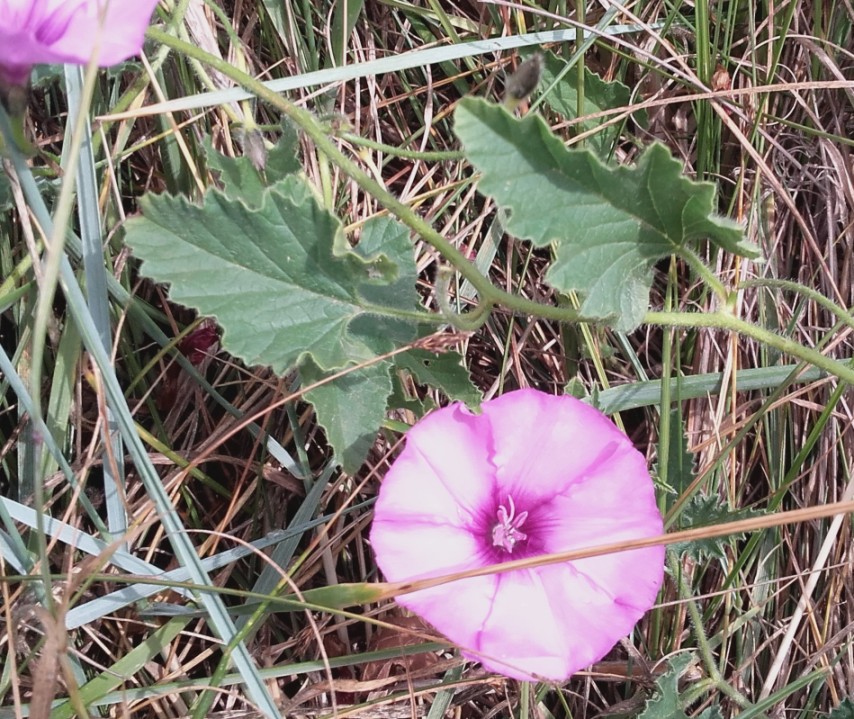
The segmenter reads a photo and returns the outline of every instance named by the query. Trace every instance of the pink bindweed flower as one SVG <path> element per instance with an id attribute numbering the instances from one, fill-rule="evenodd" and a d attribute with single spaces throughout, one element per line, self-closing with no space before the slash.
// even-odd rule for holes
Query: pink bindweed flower
<path id="1" fill-rule="evenodd" d="M 534 390 L 518 390 L 484 403 L 478 415 L 459 403 L 433 412 L 408 430 L 405 447 L 385 477 L 378 497 L 370 538 L 378 564 L 387 579 L 394 582 L 430 578 L 509 561 L 662 534 L 663 526 L 645 459 L 605 415 L 569 396 L 556 397 Z M 463 650 L 464 656 L 481 661 L 487 668 L 518 679 L 546 678 L 558 681 L 602 658 L 654 603 L 663 578 L 664 546 L 655 547 L 460 580 L 399 596 L 398 603 L 424 618 Z"/>
<path id="2" fill-rule="evenodd" d="M 26 86 L 33 64 L 65 63 L 86 64 L 96 52 L 97 62 L 102 67 L 113 65 L 139 53 L 157 0 L 0 0 L 0 85 L 13 86 Z"/>

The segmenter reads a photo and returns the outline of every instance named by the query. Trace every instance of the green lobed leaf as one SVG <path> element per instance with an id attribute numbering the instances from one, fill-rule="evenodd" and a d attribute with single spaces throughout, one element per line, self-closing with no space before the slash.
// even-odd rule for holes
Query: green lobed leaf
<path id="1" fill-rule="evenodd" d="M 329 370 L 367 361 L 415 338 L 416 326 L 409 318 L 400 318 L 400 309 L 413 309 L 406 298 L 379 297 L 378 289 L 401 278 L 401 271 L 389 257 L 377 253 L 368 261 L 350 248 L 343 236 L 339 220 L 320 205 L 305 179 L 292 174 L 265 192 L 257 208 L 216 191 L 208 191 L 201 206 L 189 202 L 182 197 L 146 196 L 140 202 L 143 214 L 126 222 L 126 241 L 142 261 L 142 273 L 160 282 L 171 283 L 170 298 L 216 319 L 224 331 L 222 341 L 225 349 L 250 364 L 269 365 L 278 373 L 310 356 L 319 368 Z"/>
<path id="2" fill-rule="evenodd" d="M 679 698 L 679 678 L 694 661 L 691 653 L 684 653 L 675 656 L 668 661 L 668 670 L 656 680 L 656 692 L 647 702 L 644 710 L 637 719 L 688 719 L 683 710 Z"/>
<path id="3" fill-rule="evenodd" d="M 847 697 L 842 700 L 843 701 L 827 715 L 828 719 L 854 719 L 854 702 L 849 698 Z"/>
<path id="4" fill-rule="evenodd" d="M 589 150 L 567 150 L 539 115 L 531 114 L 517 119 L 503 108 L 477 98 L 463 98 L 455 112 L 455 130 L 471 163 L 481 172 L 480 190 L 511 212 L 506 229 L 520 238 L 531 240 L 537 247 L 553 246 L 555 259 L 545 278 L 558 291 L 578 290 L 586 295 L 580 311 L 588 317 L 610 320 L 619 329 L 627 332 L 638 326 L 648 308 L 653 265 L 695 240 L 706 238 L 728 251 L 751 257 L 758 256 L 758 249 L 744 241 L 738 224 L 713 215 L 715 188 L 711 183 L 696 183 L 681 174 L 682 166 L 662 144 L 653 144 L 640 157 L 635 167 L 608 167 Z"/>
<path id="5" fill-rule="evenodd" d="M 717 497 L 699 494 L 692 497 L 680 513 L 679 530 L 693 529 L 763 516 L 764 512 L 748 508 L 735 510 L 727 502 L 723 502 Z M 703 562 L 710 558 L 716 558 L 722 561 L 726 560 L 725 550 L 729 543 L 741 535 L 729 535 L 725 537 L 716 537 L 673 544 L 671 548 L 681 557 L 687 556 L 692 558 L 697 562 Z"/>
<path id="6" fill-rule="evenodd" d="M 259 169 L 247 155 L 234 158 L 226 156 L 212 147 L 211 137 L 205 137 L 203 143 L 208 168 L 217 173 L 225 195 L 232 199 L 241 199 L 251 206 L 256 207 L 260 206 L 264 193 L 268 187 L 301 170 L 301 166 L 297 157 L 298 136 L 292 125 L 284 122 L 279 140 L 267 151 L 263 171 Z"/>
<path id="7" fill-rule="evenodd" d="M 680 678 L 695 660 L 691 653 L 682 653 L 671 658 L 668 662 L 668 670 L 656 680 L 656 690 L 654 695 L 647 700 L 646 707 L 637 719 L 689 719 L 685 712 L 679 694 L 679 682 Z M 699 715 L 696 719 L 721 719 L 722 715 L 718 706 L 710 706 Z"/>
<path id="8" fill-rule="evenodd" d="M 379 362 L 349 372 L 331 382 L 309 390 L 305 395 L 315 408 L 319 424 L 324 428 L 327 439 L 344 471 L 352 475 L 359 469 L 375 441 L 377 433 L 386 413 L 388 398 L 392 391 L 389 362 Z M 299 367 L 303 386 L 307 386 L 324 378 L 327 373 L 320 371 L 313 362 L 307 361 Z"/>
<path id="9" fill-rule="evenodd" d="M 441 389 L 451 400 L 460 401 L 473 408 L 479 406 L 482 399 L 482 392 L 472 383 L 469 373 L 463 364 L 463 358 L 458 352 L 447 352 L 437 355 L 421 349 L 414 349 L 395 356 L 394 361 L 396 366 L 410 372 L 418 383 Z"/>
<path id="10" fill-rule="evenodd" d="M 578 118 L 578 75 L 574 68 L 558 79 L 566 66 L 566 61 L 551 52 L 545 51 L 543 55 L 543 70 L 540 86 L 545 90 L 550 88 L 544 99 L 546 104 L 554 111 L 568 118 Z M 604 111 L 627 106 L 631 103 L 631 91 L 627 86 L 618 81 L 607 82 L 585 65 L 584 70 L 584 94 L 583 115 L 593 115 Z M 606 126 L 586 140 L 587 144 L 601 157 L 609 155 L 620 128 L 619 124 Z M 602 117 L 584 121 L 574 126 L 574 133 L 579 134 L 602 126 Z M 645 111 L 640 110 L 634 116 L 637 123 L 645 127 L 648 121 Z"/>

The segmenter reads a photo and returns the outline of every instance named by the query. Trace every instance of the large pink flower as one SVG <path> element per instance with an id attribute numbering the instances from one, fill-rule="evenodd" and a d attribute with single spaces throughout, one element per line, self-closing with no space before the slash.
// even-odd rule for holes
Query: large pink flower
<path id="1" fill-rule="evenodd" d="M 385 477 L 376 505 L 370 538 L 381 570 L 390 582 L 429 578 L 507 561 L 662 534 L 663 528 L 645 459 L 604 414 L 568 396 L 556 397 L 534 390 L 519 390 L 484 403 L 478 415 L 458 403 L 431 413 L 408 431 L 405 447 Z M 465 579 L 400 596 L 398 602 L 422 617 L 487 668 L 522 680 L 537 677 L 560 680 L 602 658 L 654 603 L 663 578 L 664 547 L 658 546 L 558 564 Z"/>
<path id="2" fill-rule="evenodd" d="M 158 0 L 0 0 L 0 79 L 11 85 L 25 85 L 34 64 L 66 63 L 87 64 L 97 48 L 97 63 L 103 67 L 116 64 L 138 53 L 142 46 L 144 35 Z"/>

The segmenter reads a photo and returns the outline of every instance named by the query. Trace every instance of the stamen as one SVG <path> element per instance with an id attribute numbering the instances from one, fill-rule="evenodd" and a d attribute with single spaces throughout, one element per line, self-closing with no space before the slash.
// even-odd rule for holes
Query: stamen
<path id="1" fill-rule="evenodd" d="M 528 516 L 529 512 L 525 511 L 516 516 L 516 509 L 512 496 L 508 496 L 509 513 L 504 505 L 499 506 L 497 512 L 497 523 L 492 530 L 492 545 L 498 547 L 511 554 L 517 542 L 527 539 L 527 534 L 520 530 Z"/>

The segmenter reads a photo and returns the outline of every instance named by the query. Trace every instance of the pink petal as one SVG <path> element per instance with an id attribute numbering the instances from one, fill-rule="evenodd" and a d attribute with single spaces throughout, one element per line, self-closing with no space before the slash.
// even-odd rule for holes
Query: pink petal
<path id="1" fill-rule="evenodd" d="M 463 649 L 476 650 L 480 640 L 481 628 L 491 613 L 500 582 L 499 575 L 486 576 L 459 580 L 448 584 L 399 596 L 397 602 L 426 620 L 440 632 Z"/>
<path id="2" fill-rule="evenodd" d="M 158 0 L 109 0 L 106 9 L 106 15 L 102 25 L 100 14 L 106 0 L 95 1 L 89 0 L 86 13 L 79 12 L 75 14 L 64 36 L 52 46 L 57 53 L 66 53 L 81 62 L 88 62 L 93 51 L 96 37 L 99 37 L 98 56 L 98 65 L 104 67 L 116 64 L 138 54 L 141 50 L 145 34 Z"/>
<path id="3" fill-rule="evenodd" d="M 0 80 L 4 79 L 11 84 L 25 85 L 29 77 L 32 65 L 38 63 L 52 63 L 63 62 L 65 58 L 57 58 L 40 43 L 33 39 L 0 27 Z M 31 58 L 42 58 L 37 61 Z"/>
<path id="4" fill-rule="evenodd" d="M 572 562 L 573 570 L 598 586 L 608 591 L 614 603 L 626 611 L 634 610 L 637 615 L 632 625 L 654 604 L 662 584 L 665 549 L 662 545 L 589 558 Z"/>
<path id="5" fill-rule="evenodd" d="M 495 450 L 494 461 L 498 468 L 497 477 L 503 492 L 513 493 L 515 497 L 528 496 L 533 504 L 564 490 L 568 483 L 578 481 L 591 474 L 622 445 L 630 445 L 630 441 L 599 411 L 569 396 L 555 397 L 530 388 L 509 393 L 483 405 L 483 414 L 490 422 Z"/>
<path id="6" fill-rule="evenodd" d="M 490 613 L 480 632 L 477 653 L 465 652 L 469 657 L 479 659 L 486 667 L 518 679 L 544 678 L 559 681 L 601 659 L 611 650 L 618 639 L 629 633 L 651 603 L 639 608 L 622 602 L 575 570 L 572 564 L 543 567 L 501 575 L 501 581 Z"/>
<path id="7" fill-rule="evenodd" d="M 110 0 L 106 8 L 105 20 L 102 25 L 100 14 L 106 0 L 32 0 L 26 1 L 0 2 L 0 12 L 8 12 L 8 19 L 0 30 L 0 73 L 9 80 L 17 82 L 28 75 L 30 67 L 36 64 L 68 63 L 87 64 L 97 48 L 99 66 L 103 67 L 115 64 L 139 53 L 157 0 Z"/>
<path id="8" fill-rule="evenodd" d="M 404 520 L 410 517 L 432 518 L 437 525 L 471 526 L 479 519 L 484 507 L 491 499 L 494 485 L 493 470 L 488 459 L 490 444 L 489 427 L 482 417 L 471 414 L 463 405 L 455 405 L 432 412 L 408 431 L 405 447 L 385 476 L 375 510 L 375 518 L 381 522 L 390 517 Z"/>
<path id="9" fill-rule="evenodd" d="M 371 530 L 370 541 L 379 564 L 387 580 L 394 582 L 430 578 L 484 566 L 481 556 L 481 543 L 470 531 L 455 526 L 438 524 L 431 518 L 425 519 L 411 518 L 398 521 L 380 518 L 375 520 Z M 448 591 L 442 586 L 442 592 Z"/>
<path id="10" fill-rule="evenodd" d="M 435 411 L 411 428 L 406 439 L 406 446 L 385 476 L 376 505 L 370 540 L 380 567 L 388 581 L 402 581 L 439 576 L 484 565 L 483 550 L 481 507 L 490 498 L 492 481 L 487 457 L 486 424 L 462 406 L 455 405 Z"/>
<path id="11" fill-rule="evenodd" d="M 499 583 L 490 612 L 483 618 L 474 644 L 462 646 L 466 655 L 482 662 L 485 667 L 517 679 L 530 680 L 537 676 L 558 680 L 566 678 L 572 671 L 587 665 L 581 662 L 576 666 L 569 660 L 576 643 L 575 627 L 569 628 L 567 620 L 572 617 L 556 611 L 543 584 L 544 567 L 499 575 Z M 570 573 L 564 568 L 559 568 L 562 576 L 571 581 Z"/>
<path id="12" fill-rule="evenodd" d="M 630 633 L 636 623 L 653 603 L 662 579 L 663 548 L 654 548 L 643 558 L 637 552 L 623 553 L 623 564 L 642 564 L 655 578 L 640 597 L 635 597 L 636 587 L 629 576 L 618 583 L 626 589 L 614 595 L 593 582 L 572 564 L 556 565 L 464 580 L 398 597 L 398 602 L 425 619 L 462 649 L 466 656 L 501 674 L 523 680 L 542 678 L 559 681 L 603 658 L 620 638 Z"/>
<path id="13" fill-rule="evenodd" d="M 398 602 L 425 619 L 460 647 L 467 657 L 480 662 L 488 669 L 520 680 L 545 679 L 559 681 L 599 660 L 609 652 L 619 638 L 628 634 L 649 606 L 639 607 L 615 599 L 568 564 L 545 567 L 465 580 L 399 597 Z"/>
<path id="14" fill-rule="evenodd" d="M 645 460 L 624 436 L 617 437 L 617 448 L 604 460 L 597 464 L 594 471 L 568 482 L 564 490 L 556 494 L 549 502 L 542 505 L 539 517 L 545 523 L 544 540 L 544 551 L 551 553 L 599 544 L 612 543 L 662 534 L 663 526 Z"/>

